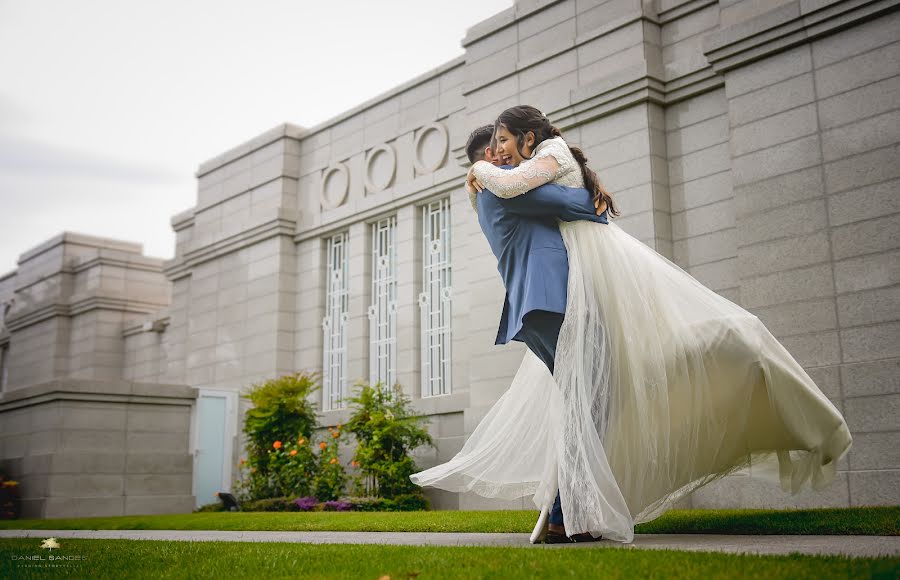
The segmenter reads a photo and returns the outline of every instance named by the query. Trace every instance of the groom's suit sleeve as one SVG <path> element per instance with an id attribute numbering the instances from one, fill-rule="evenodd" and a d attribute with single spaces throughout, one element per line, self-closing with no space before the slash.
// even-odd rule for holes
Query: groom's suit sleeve
<path id="1" fill-rule="evenodd" d="M 508 213 L 528 217 L 555 217 L 565 221 L 587 220 L 602 223 L 608 223 L 606 210 L 600 215 L 596 214 L 591 195 L 585 188 L 571 188 L 551 183 L 548 183 L 529 191 L 523 195 L 499 200 Z M 478 195 L 494 195 L 485 190 Z"/>

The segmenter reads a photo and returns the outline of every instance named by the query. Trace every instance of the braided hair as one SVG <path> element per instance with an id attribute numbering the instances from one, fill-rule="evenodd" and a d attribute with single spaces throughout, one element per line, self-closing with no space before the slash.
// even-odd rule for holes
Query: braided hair
<path id="1" fill-rule="evenodd" d="M 556 137 L 562 137 L 560 130 L 551 124 L 548 118 L 533 106 L 522 105 L 507 109 L 501 113 L 494 125 L 495 136 L 500 126 L 504 126 L 516 139 L 516 147 L 520 157 L 527 158 L 522 150 L 526 134 L 530 131 L 534 133 L 535 139 L 535 147 L 544 140 Z M 612 197 L 602 184 L 596 173 L 587 166 L 587 159 L 584 153 L 580 148 L 569 145 L 570 152 L 580 166 L 586 189 L 591 192 L 595 203 L 605 202 L 610 216 L 618 216 L 619 212 L 614 203 Z"/>

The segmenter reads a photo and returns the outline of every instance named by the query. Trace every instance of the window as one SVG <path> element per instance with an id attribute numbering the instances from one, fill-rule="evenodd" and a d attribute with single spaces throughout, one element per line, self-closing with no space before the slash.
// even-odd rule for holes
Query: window
<path id="1" fill-rule="evenodd" d="M 327 238 L 326 259 L 326 311 L 322 326 L 324 331 L 323 366 L 323 410 L 340 409 L 345 405 L 344 401 L 347 397 L 347 321 L 349 297 L 348 292 L 348 233 L 344 232 Z"/>
<path id="2" fill-rule="evenodd" d="M 396 297 L 397 293 L 395 240 L 396 236 L 396 215 L 379 221 L 372 226 L 372 301 L 368 311 L 370 326 L 370 363 L 369 368 L 370 384 L 374 385 L 378 382 L 391 387 L 396 381 Z"/>
<path id="3" fill-rule="evenodd" d="M 423 206 L 423 288 L 419 296 L 421 319 L 422 397 L 426 397 L 449 394 L 451 383 L 451 301 L 450 222 L 449 199 L 443 199 Z"/>

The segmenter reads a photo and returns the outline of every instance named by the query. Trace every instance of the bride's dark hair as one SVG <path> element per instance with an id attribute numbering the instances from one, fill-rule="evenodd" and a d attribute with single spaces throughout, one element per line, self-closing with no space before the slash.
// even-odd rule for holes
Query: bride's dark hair
<path id="1" fill-rule="evenodd" d="M 494 125 L 494 134 L 495 138 L 500 125 L 504 126 L 516 139 L 516 147 L 520 157 L 527 158 L 522 150 L 526 133 L 530 131 L 534 133 L 535 139 L 535 147 L 544 140 L 562 136 L 560 131 L 536 108 L 528 105 L 522 105 L 507 109 L 501 113 Z M 610 194 L 601 183 L 595 172 L 587 167 L 587 159 L 580 148 L 569 145 L 570 151 L 580 166 L 586 189 L 592 193 L 594 201 L 598 200 L 606 202 L 609 214 L 617 217 L 619 213 Z"/>

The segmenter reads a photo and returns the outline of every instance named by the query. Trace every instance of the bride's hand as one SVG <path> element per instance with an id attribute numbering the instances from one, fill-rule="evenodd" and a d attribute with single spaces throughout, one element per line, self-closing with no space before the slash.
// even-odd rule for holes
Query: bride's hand
<path id="1" fill-rule="evenodd" d="M 475 177 L 474 170 L 474 164 L 469 169 L 466 180 L 466 190 L 470 193 L 480 192 L 484 189 L 484 185 Z"/>
<path id="2" fill-rule="evenodd" d="M 601 215 L 607 208 L 607 203 L 600 199 L 595 199 L 593 203 L 596 209 L 596 214 Z"/>

